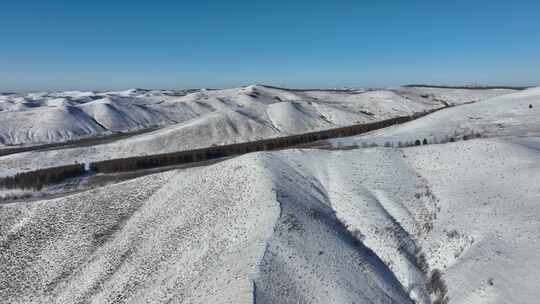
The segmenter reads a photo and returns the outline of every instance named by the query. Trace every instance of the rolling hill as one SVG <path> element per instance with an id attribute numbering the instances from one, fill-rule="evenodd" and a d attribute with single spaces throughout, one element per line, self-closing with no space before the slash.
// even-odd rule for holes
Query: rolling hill
<path id="1" fill-rule="evenodd" d="M 126 157 L 169 152 L 276 137 L 375 121 L 417 113 L 450 105 L 461 104 L 515 92 L 508 89 L 468 90 L 461 89 L 401 88 L 389 90 L 295 90 L 256 85 L 236 89 L 214 90 L 199 90 L 191 93 L 162 91 L 130 90 L 121 92 L 93 93 L 70 92 L 31 94 L 23 98 L 17 95 L 4 96 L 3 106 L 5 110 L 0 113 L 0 142 L 7 148 L 14 144 L 29 145 L 100 136 L 117 132 L 126 132 L 157 127 L 157 129 L 100 145 L 78 147 L 75 143 L 66 149 L 29 152 L 0 157 L 0 176 L 45 167 Z M 49 98 L 63 98 L 70 101 L 69 105 L 51 105 Z M 12 107 L 22 103 L 35 104 L 26 110 L 17 110 Z"/>
<path id="2" fill-rule="evenodd" d="M 334 145 L 360 145 L 364 143 L 375 143 L 381 145 L 388 142 L 393 143 L 397 146 L 399 142 L 403 143 L 426 139 L 431 143 L 443 141 L 448 141 L 452 136 L 457 141 L 465 136 L 470 138 L 475 136 L 490 137 L 531 137 L 540 135 L 540 88 L 531 88 L 526 90 L 487 99 L 480 102 L 449 108 L 401 125 L 377 131 L 361 136 L 331 140 Z"/>
<path id="3" fill-rule="evenodd" d="M 485 92 L 485 99 L 470 103 L 479 96 L 447 89 L 405 87 L 386 91 L 349 92 L 289 90 L 275 98 L 277 88 L 248 87 L 234 102 L 222 96 L 237 94 L 238 90 L 202 91 L 160 102 L 160 107 L 177 109 L 178 98 L 200 113 L 182 123 L 101 145 L 46 151 L 27 152 L 0 157 L 2 172 L 65 162 L 212 144 L 249 138 L 246 134 L 265 137 L 306 128 L 322 128 L 352 119 L 375 119 L 423 109 L 424 103 L 410 101 L 414 98 L 428 99 L 427 105 L 441 106 L 435 99 L 447 98 L 445 102 L 459 104 L 403 124 L 352 137 L 321 142 L 318 149 L 295 149 L 247 154 L 210 165 L 158 173 L 54 198 L 0 204 L 0 298 L 7 303 L 418 303 L 534 303 L 539 296 L 538 287 L 540 212 L 540 131 L 539 126 L 540 92 L 538 88 L 501 93 Z M 115 98 L 85 102 L 85 106 L 108 104 Z M 409 147 L 409 143 L 426 138 L 428 144 Z M 188 112 L 166 111 L 169 119 Z M 328 101 L 327 95 L 341 94 L 340 101 Z M 130 112 L 133 121 L 145 116 Z M 324 118 L 315 119 L 324 107 Z M 321 98 L 327 102 L 315 102 L 309 98 Z M 400 106 L 410 102 L 418 108 Z"/>
<path id="4" fill-rule="evenodd" d="M 57 199 L 1 205 L 0 297 L 10 303 L 60 303 L 81 301 L 99 303 L 300 303 L 424 303 L 448 297 L 451 303 L 533 303 L 537 295 L 535 268 L 539 267 L 537 232 L 540 228 L 538 200 L 539 158 L 538 149 L 498 139 L 478 139 L 447 144 L 398 149 L 375 148 L 344 151 L 299 150 L 253 153 L 211 166 L 157 174 Z"/>

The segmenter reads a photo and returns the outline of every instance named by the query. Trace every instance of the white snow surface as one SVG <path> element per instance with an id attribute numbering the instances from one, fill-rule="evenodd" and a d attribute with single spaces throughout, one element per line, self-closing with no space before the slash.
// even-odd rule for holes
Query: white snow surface
<path id="1" fill-rule="evenodd" d="M 515 92 L 511 90 L 458 90 L 453 95 L 450 89 L 441 89 L 437 97 L 421 97 L 422 88 L 415 89 L 416 95 L 410 93 L 410 88 L 369 91 L 309 90 L 291 90 L 258 85 L 252 85 L 242 88 L 218 90 L 201 90 L 191 93 L 163 91 L 134 90 L 100 93 L 86 92 L 35 93 L 24 96 L 16 95 L 0 95 L 0 130 L 0 146 L 18 144 L 29 145 L 39 143 L 60 142 L 71 139 L 138 130 L 159 126 L 157 130 L 121 139 L 111 143 L 85 147 L 22 153 L 0 157 L 0 177 L 22 171 L 75 163 L 169 152 L 269 138 L 380 120 L 407 115 L 441 107 L 447 104 L 458 104 Z M 425 88 L 433 95 L 438 89 Z"/>
<path id="2" fill-rule="evenodd" d="M 128 132 L 158 126 L 173 126 L 180 133 L 195 120 L 211 129 L 215 120 L 228 120 L 231 111 L 241 115 L 238 119 L 228 121 L 234 129 L 252 121 L 262 125 L 262 132 L 251 132 L 234 134 L 228 141 L 241 141 L 254 138 L 258 135 L 267 137 L 279 134 L 292 134 L 405 115 L 442 106 L 443 102 L 425 98 L 407 99 L 391 91 L 373 91 L 369 92 L 347 91 L 304 91 L 281 89 L 256 85 L 241 88 L 218 90 L 200 90 L 192 93 L 137 89 L 118 92 L 61 92 L 0 95 L 0 145 L 32 145 L 65 141 L 83 138 L 107 135 L 116 132 Z M 486 95 L 509 93 L 506 91 L 488 91 Z M 216 137 L 208 138 L 208 142 L 215 141 Z M 183 141 L 192 141 L 190 137 Z"/>
<path id="3" fill-rule="evenodd" d="M 478 102 L 445 109 L 405 124 L 354 137 L 332 140 L 334 146 L 352 146 L 364 143 L 407 142 L 425 138 L 431 142 L 478 133 L 485 138 L 405 148 L 371 148 L 336 151 L 302 149 L 248 154 L 209 166 L 165 172 L 54 199 L 0 204 L 0 303 L 418 303 L 429 304 L 441 296 L 429 289 L 431 273 L 438 269 L 442 275 L 439 284 L 445 285 L 451 304 L 537 303 L 538 291 L 540 254 L 540 87 L 518 92 L 490 93 Z M 171 99 L 158 104 L 169 109 L 167 117 L 191 117 L 183 123 L 104 145 L 49 151 L 21 153 L 0 158 L 0 174 L 83 159 L 88 160 L 195 146 L 194 139 L 214 138 L 218 144 L 245 133 L 263 137 L 306 128 L 322 128 L 358 117 L 384 117 L 388 111 L 407 111 L 399 106 L 418 96 L 434 101 L 415 88 L 401 88 L 395 91 L 289 91 L 253 85 L 239 90 L 201 91 L 181 97 L 169 92 Z M 130 90 L 86 101 L 76 108 L 62 93 L 49 102 L 62 111 L 80 111 L 86 113 L 117 113 L 117 101 L 135 94 L 161 98 L 161 92 Z M 128 108 L 129 119 L 99 121 L 107 129 L 150 118 L 143 112 Z M 479 96 L 443 89 L 428 93 L 454 98 L 445 102 L 466 103 Z M 92 98 L 96 93 L 69 92 L 78 98 Z M 309 98 L 327 98 L 339 94 L 339 101 L 321 102 Z M 191 101 L 191 115 L 176 106 Z M 34 93 L 31 98 L 39 99 L 51 93 Z M 237 95 L 233 101 L 222 96 Z M 131 150 L 122 150 L 122 143 Z"/>
<path id="4" fill-rule="evenodd" d="M 359 145 L 365 143 L 383 145 L 387 143 L 393 143 L 397 146 L 399 142 L 403 143 L 426 139 L 430 142 L 446 141 L 453 136 L 456 141 L 464 136 L 475 137 L 479 135 L 483 137 L 503 137 L 508 136 L 521 137 L 540 136 L 540 86 L 513 93 L 494 97 L 470 104 L 462 105 L 445 109 L 404 124 L 391 127 L 371 132 L 363 135 L 330 140 L 334 145 L 341 146 Z"/>
<path id="5" fill-rule="evenodd" d="M 479 101 L 505 94 L 514 91 L 507 89 L 468 89 L 446 88 L 424 87 L 401 87 L 394 89 L 402 95 L 414 99 L 426 99 L 438 101 L 454 105 Z"/>
<path id="6" fill-rule="evenodd" d="M 514 140 L 482 139 L 402 149 L 373 148 L 344 151 L 300 150 L 254 153 L 209 166 L 157 174 L 57 199 L 0 205 L 0 298 L 7 303 L 409 303 L 428 303 L 435 297 L 424 287 L 429 270 L 440 269 L 451 303 L 534 303 L 539 295 L 537 287 L 540 243 L 540 170 L 539 138 L 518 138 Z M 421 271 L 416 257 L 425 254 L 428 271 Z"/>

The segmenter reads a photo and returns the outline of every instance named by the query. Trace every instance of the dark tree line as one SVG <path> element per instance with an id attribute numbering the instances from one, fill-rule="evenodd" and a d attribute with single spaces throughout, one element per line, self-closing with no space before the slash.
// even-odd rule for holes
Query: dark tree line
<path id="1" fill-rule="evenodd" d="M 242 143 L 233 144 L 176 152 L 94 162 L 90 164 L 90 169 L 96 172 L 109 173 L 154 168 L 210 160 L 252 152 L 282 149 L 325 139 L 357 135 L 375 130 L 410 121 L 438 110 L 431 111 L 369 123 L 313 132 L 289 136 Z M 57 183 L 72 177 L 80 176 L 85 173 L 84 164 L 77 164 L 44 169 L 16 174 L 15 176 L 0 178 L 0 187 L 12 189 L 16 188 L 40 190 L 46 185 Z"/>
<path id="2" fill-rule="evenodd" d="M 289 136 L 242 143 L 225 145 L 199 149 L 152 155 L 102 161 L 90 163 L 90 167 L 93 171 L 107 173 L 145 169 L 202 161 L 215 159 L 252 152 L 261 151 L 275 150 L 331 138 L 351 136 L 360 134 L 397 124 L 403 123 L 414 119 L 426 114 L 426 113 L 394 118 L 376 122 L 356 125 Z"/>
<path id="3" fill-rule="evenodd" d="M 15 188 L 41 190 L 44 186 L 60 182 L 68 178 L 79 176 L 85 173 L 84 164 L 75 164 L 73 165 L 69 165 L 58 167 L 42 169 L 34 171 L 18 173 L 14 176 L 11 176 L 0 178 L 0 187 L 11 189 Z"/>

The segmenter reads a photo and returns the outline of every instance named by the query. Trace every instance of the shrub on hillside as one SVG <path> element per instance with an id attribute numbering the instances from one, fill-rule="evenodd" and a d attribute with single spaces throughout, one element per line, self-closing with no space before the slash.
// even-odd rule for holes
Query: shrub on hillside
<path id="1" fill-rule="evenodd" d="M 426 288 L 429 294 L 430 294 L 435 298 L 433 303 L 444 304 L 448 303 L 449 299 L 446 295 L 448 290 L 446 285 L 442 278 L 442 274 L 439 269 L 434 269 L 431 274 L 426 284 Z"/>

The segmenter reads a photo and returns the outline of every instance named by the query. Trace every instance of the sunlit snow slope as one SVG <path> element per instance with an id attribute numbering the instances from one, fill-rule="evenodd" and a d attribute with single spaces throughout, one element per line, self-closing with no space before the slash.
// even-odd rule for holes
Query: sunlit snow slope
<path id="1" fill-rule="evenodd" d="M 233 89 L 215 90 L 170 91 L 137 89 L 115 92 L 47 92 L 24 94 L 0 94 L 0 145 L 31 145 L 66 141 L 111 134 L 117 132 L 126 132 L 159 126 L 175 126 L 167 132 L 186 137 L 191 128 L 202 125 L 212 130 L 218 130 L 212 124 L 228 124 L 234 134 L 226 134 L 229 138 L 219 138 L 224 134 L 199 134 L 207 136 L 209 140 L 244 140 L 248 138 L 273 136 L 277 133 L 290 134 L 404 115 L 450 104 L 456 104 L 483 99 L 495 95 L 505 94 L 513 90 L 457 90 L 422 88 L 403 88 L 395 91 L 385 90 L 367 92 L 348 90 L 291 90 L 258 85 Z M 258 132 L 239 129 L 246 124 L 260 124 Z"/>
<path id="2" fill-rule="evenodd" d="M 457 138 L 458 142 L 402 148 L 359 148 L 345 151 L 310 150 L 252 153 L 205 167 L 169 171 L 54 199 L 0 205 L 0 303 L 377 303 L 536 303 L 539 297 L 540 239 L 540 139 L 539 128 L 540 90 L 534 88 L 439 111 L 411 122 L 360 136 L 331 141 L 337 146 L 358 146 L 362 143 L 406 142 L 425 138 L 434 143 L 447 135 Z M 214 111 L 208 114 L 219 127 L 213 130 L 196 118 L 188 123 L 197 137 L 207 133 L 219 137 L 245 132 L 232 122 L 240 116 L 251 118 L 249 128 L 258 132 L 270 124 L 273 129 L 313 127 L 313 120 L 300 118 L 316 113 L 295 103 L 284 103 L 285 95 L 276 103 L 258 96 L 270 120 L 260 120 L 256 110 L 248 111 L 252 96 L 247 95 L 238 112 L 230 110 L 222 99 L 223 111 Z M 111 151 L 99 154 L 95 147 L 16 154 L 0 158 L 3 172 L 80 158 L 107 157 Z M 159 147 L 159 141 L 148 133 L 124 141 L 140 140 L 141 149 Z M 288 93 L 322 98 L 328 91 L 288 91 Z M 343 113 L 327 111 L 324 119 L 351 119 Z M 387 96 L 395 91 L 376 91 L 357 96 Z M 464 141 L 458 140 L 473 133 L 485 137 Z M 249 93 L 257 96 L 259 88 L 248 87 Z M 420 93 L 409 88 L 407 98 Z M 176 126 L 161 129 L 175 134 Z M 209 96 L 209 92 L 196 92 L 193 96 Z"/>
<path id="3" fill-rule="evenodd" d="M 375 148 L 346 151 L 296 150 L 250 154 L 211 166 L 149 176 L 54 200 L 0 205 L 0 299 L 7 303 L 375 303 L 427 303 L 441 296 L 426 287 L 434 268 L 440 270 L 450 303 L 534 303 L 538 296 L 539 239 L 540 219 L 540 176 L 538 142 L 514 143 L 497 139 L 481 139 L 448 144 L 402 149 Z"/>
<path id="4" fill-rule="evenodd" d="M 495 89 L 483 90 L 437 89 L 429 88 L 400 88 L 393 90 L 360 91 L 346 90 L 291 90 L 258 85 L 235 89 L 217 90 L 200 90 L 193 93 L 161 91 L 131 90 L 122 92 L 92 93 L 70 92 L 33 94 L 23 97 L 16 95 L 5 95 L 0 98 L 0 127 L 0 145 L 45 143 L 147 128 L 153 126 L 161 126 L 157 130 L 99 145 L 48 151 L 21 153 L 0 158 L 0 176 L 28 170 L 74 163 L 169 152 L 281 136 L 368 122 L 403 116 L 449 105 L 459 104 L 511 93 L 516 91 Z"/>
<path id="5" fill-rule="evenodd" d="M 349 145 L 365 143 L 376 143 L 380 145 L 389 142 L 396 145 L 400 142 L 404 143 L 425 138 L 430 142 L 439 142 L 453 137 L 457 140 L 467 136 L 471 137 L 480 136 L 484 137 L 505 136 L 515 136 L 519 137 L 532 136 L 540 136 L 540 86 L 515 93 L 490 98 L 474 103 L 446 109 L 404 124 L 372 132 L 365 135 L 331 140 L 335 145 Z"/>

